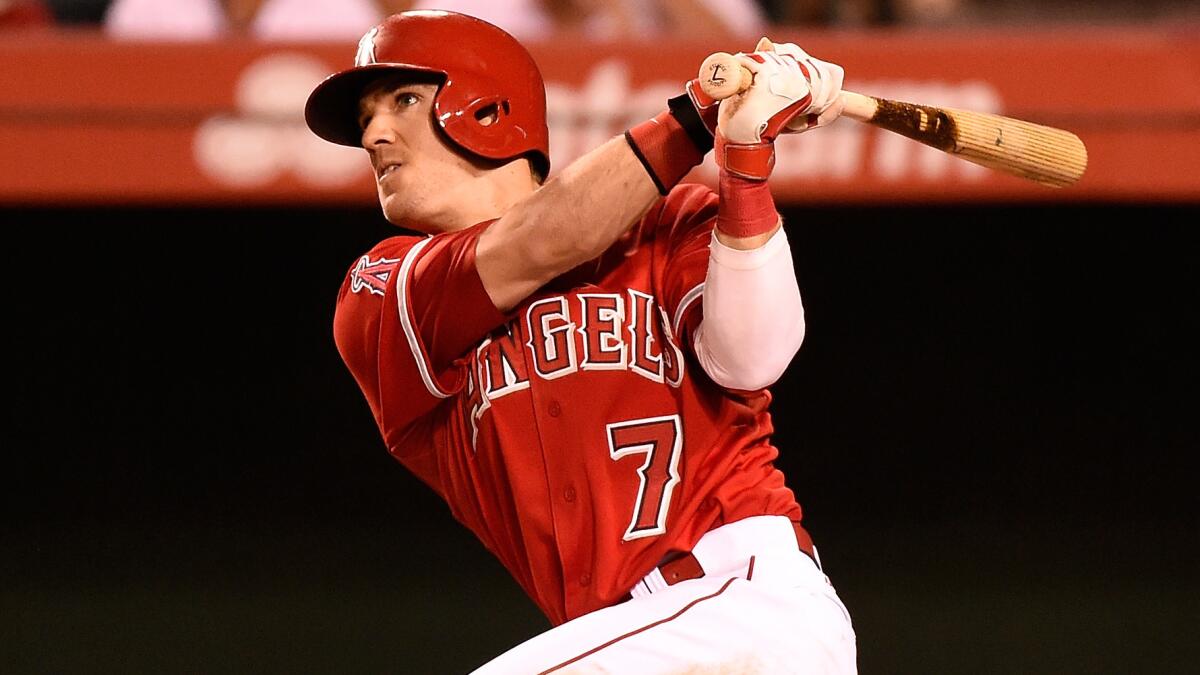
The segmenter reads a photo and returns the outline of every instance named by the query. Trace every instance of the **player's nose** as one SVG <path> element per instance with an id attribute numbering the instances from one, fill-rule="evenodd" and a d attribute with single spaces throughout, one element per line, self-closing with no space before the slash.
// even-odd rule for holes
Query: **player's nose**
<path id="1" fill-rule="evenodd" d="M 397 139 L 397 134 L 394 128 L 389 122 L 387 115 L 376 115 L 364 126 L 361 143 L 364 148 L 370 150 L 385 145 L 395 143 Z"/>

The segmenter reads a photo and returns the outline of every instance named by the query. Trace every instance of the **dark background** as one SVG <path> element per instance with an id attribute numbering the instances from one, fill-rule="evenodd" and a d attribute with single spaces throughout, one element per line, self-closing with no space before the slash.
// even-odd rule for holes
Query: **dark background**
<path id="1" fill-rule="evenodd" d="M 332 346 L 331 323 L 335 293 L 347 266 L 378 239 L 396 232 L 372 209 L 0 209 L 6 235 L 3 251 L 7 394 L 0 554 L 0 672 L 463 673 L 549 626 L 512 581 L 434 496 L 385 453 L 364 401 Z M 828 572 L 854 617 L 863 673 L 1193 673 L 1200 656 L 1200 524 L 1193 457 L 1197 444 L 1197 205 L 999 206 L 826 208 L 786 213 L 809 325 L 805 346 L 775 390 L 780 464 L 801 502 Z"/>

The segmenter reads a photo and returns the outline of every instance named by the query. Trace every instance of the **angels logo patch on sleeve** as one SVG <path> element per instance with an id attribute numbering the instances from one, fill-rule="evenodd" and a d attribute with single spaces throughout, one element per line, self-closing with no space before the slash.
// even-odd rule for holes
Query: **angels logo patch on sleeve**
<path id="1" fill-rule="evenodd" d="M 400 259 L 379 258 L 373 261 L 365 254 L 358 262 L 351 273 L 351 289 L 355 294 L 364 290 L 381 296 L 385 295 L 386 286 Z"/>

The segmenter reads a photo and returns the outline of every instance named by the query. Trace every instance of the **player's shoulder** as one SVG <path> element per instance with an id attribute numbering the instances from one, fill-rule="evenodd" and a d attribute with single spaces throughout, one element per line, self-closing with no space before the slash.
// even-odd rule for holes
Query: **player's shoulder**
<path id="1" fill-rule="evenodd" d="M 365 255 L 369 257 L 402 257 L 418 244 L 429 239 L 429 235 L 396 235 L 382 240 L 374 245 Z"/>
<path id="2" fill-rule="evenodd" d="M 427 240 L 428 236 L 399 235 L 382 240 L 367 251 L 353 259 L 347 268 L 340 299 L 365 292 L 369 295 L 383 296 L 389 279 L 408 254 L 421 242 Z"/>
<path id="3" fill-rule="evenodd" d="M 349 270 L 351 271 L 364 265 L 381 264 L 394 264 L 399 262 L 419 243 L 428 239 L 428 236 L 398 235 L 379 241 L 364 253 L 358 255 L 349 263 Z"/>

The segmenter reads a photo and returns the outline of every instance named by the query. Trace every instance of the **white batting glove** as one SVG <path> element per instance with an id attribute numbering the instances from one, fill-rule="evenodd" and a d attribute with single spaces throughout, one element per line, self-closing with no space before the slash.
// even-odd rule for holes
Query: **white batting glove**
<path id="1" fill-rule="evenodd" d="M 754 180 L 766 180 L 774 164 L 773 140 L 781 133 L 797 133 L 828 124 L 841 114 L 843 106 L 840 95 L 844 71 L 840 66 L 814 59 L 794 44 L 775 45 L 763 37 L 754 53 L 736 55 L 740 63 L 755 75 L 749 89 L 721 102 L 718 117 L 716 147 L 718 165 L 735 175 Z"/>
<path id="2" fill-rule="evenodd" d="M 791 57 L 804 67 L 807 72 L 811 95 L 810 108 L 802 115 L 792 119 L 786 126 L 785 133 L 797 133 L 827 125 L 837 119 L 844 109 L 844 99 L 840 96 L 844 78 L 844 69 L 838 65 L 813 58 L 802 49 L 793 43 L 771 43 L 763 37 L 755 51 L 771 51 Z"/>

